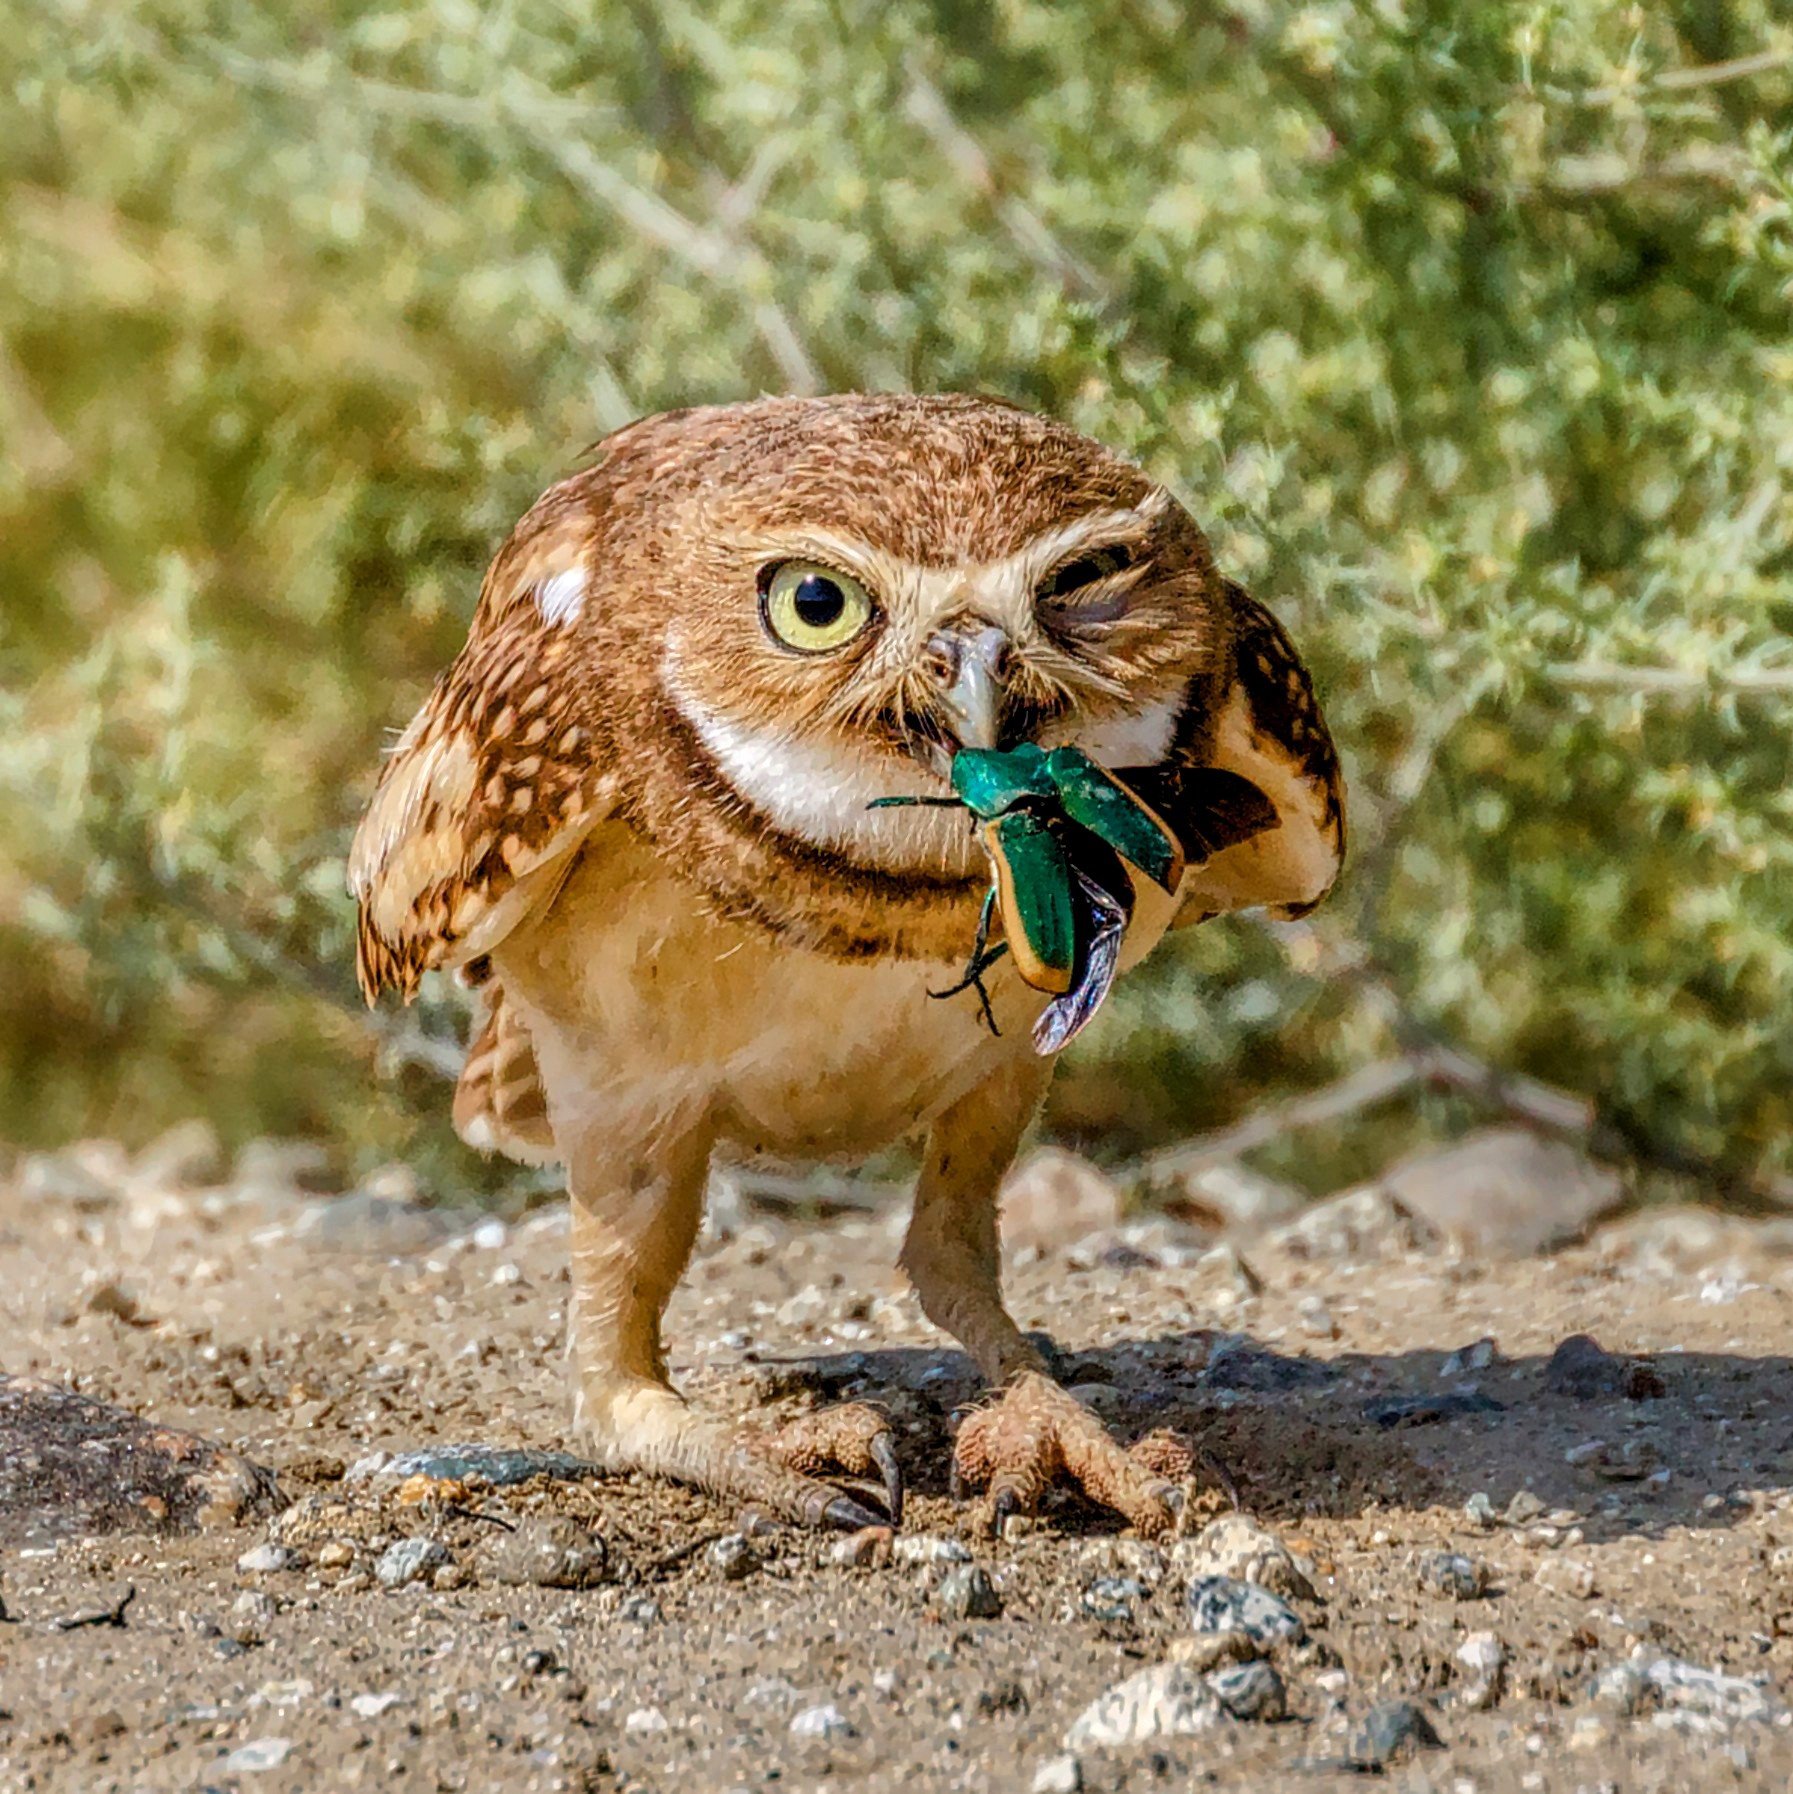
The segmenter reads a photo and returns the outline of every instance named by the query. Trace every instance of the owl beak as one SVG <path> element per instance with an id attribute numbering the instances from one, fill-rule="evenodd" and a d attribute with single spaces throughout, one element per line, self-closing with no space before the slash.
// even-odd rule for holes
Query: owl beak
<path id="1" fill-rule="evenodd" d="M 980 622 L 969 627 L 941 630 L 930 639 L 925 650 L 926 665 L 940 686 L 940 701 L 949 717 L 962 748 L 993 749 L 998 746 L 1000 721 L 1007 685 L 1013 670 L 1013 646 L 1005 630 Z"/>

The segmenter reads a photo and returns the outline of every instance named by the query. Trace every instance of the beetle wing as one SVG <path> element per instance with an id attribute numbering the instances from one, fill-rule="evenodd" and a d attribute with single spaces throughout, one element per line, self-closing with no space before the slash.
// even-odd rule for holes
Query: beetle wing
<path id="1" fill-rule="evenodd" d="M 1087 838 L 1071 863 L 1081 951 L 1072 988 L 1050 1000 L 1035 1024 L 1033 1039 L 1037 1053 L 1048 1056 L 1061 1050 L 1092 1020 L 1111 990 L 1119 971 L 1122 947 L 1133 910 L 1133 882 L 1118 855 L 1099 840 Z"/>
<path id="2" fill-rule="evenodd" d="M 1145 799 L 1084 754 L 1076 753 L 1076 761 L 1066 764 L 1057 784 L 1059 800 L 1068 818 L 1099 837 L 1127 861 L 1173 896 L 1185 870 L 1185 851 L 1177 832 Z"/>
<path id="3" fill-rule="evenodd" d="M 982 835 L 995 875 L 998 902 L 1006 938 L 1021 978 L 1035 989 L 1056 993 L 1070 990 L 1076 973 L 1076 923 L 1071 866 L 1062 844 L 1044 820 L 1026 812 L 1012 812 L 984 825 Z"/>

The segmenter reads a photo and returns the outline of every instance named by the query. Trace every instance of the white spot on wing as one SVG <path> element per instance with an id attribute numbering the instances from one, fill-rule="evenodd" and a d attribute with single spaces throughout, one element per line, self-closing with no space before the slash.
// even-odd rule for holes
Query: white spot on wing
<path id="1" fill-rule="evenodd" d="M 545 622 L 552 626 L 564 626 L 574 621 L 582 611 L 587 594 L 586 578 L 583 568 L 575 567 L 548 576 L 537 583 L 534 594 L 538 608 Z"/>

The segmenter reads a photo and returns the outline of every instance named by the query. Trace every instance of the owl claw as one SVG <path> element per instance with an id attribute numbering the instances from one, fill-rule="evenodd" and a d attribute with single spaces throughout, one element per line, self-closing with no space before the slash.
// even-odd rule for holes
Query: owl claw
<path id="1" fill-rule="evenodd" d="M 984 1523 L 988 1531 L 999 1536 L 1009 1516 L 1033 1511 L 1048 1488 L 1061 1481 L 1075 1484 L 1088 1499 L 1117 1511 L 1147 1537 L 1168 1531 L 1175 1522 L 1179 1490 L 1166 1474 L 1173 1438 L 1166 1432 L 1153 1433 L 1134 1453 L 1121 1447 L 1094 1413 L 1044 1374 L 1030 1371 L 1016 1378 L 996 1402 L 973 1413 L 960 1430 L 954 1453 L 954 1488 L 990 1488 Z"/>
<path id="2" fill-rule="evenodd" d="M 849 1496 L 837 1495 L 825 1505 L 821 1513 L 821 1520 L 828 1525 L 844 1530 L 857 1532 L 866 1528 L 882 1528 L 895 1522 L 888 1522 Z"/>
<path id="3" fill-rule="evenodd" d="M 848 1494 L 840 1494 L 821 1511 L 830 1524 L 900 1526 L 903 1504 L 903 1477 L 885 1415 L 866 1403 L 851 1403 L 802 1415 L 764 1439 L 762 1448 L 779 1463 L 809 1478 L 840 1471 L 852 1478 L 877 1476 L 889 1519 L 880 1518 Z"/>

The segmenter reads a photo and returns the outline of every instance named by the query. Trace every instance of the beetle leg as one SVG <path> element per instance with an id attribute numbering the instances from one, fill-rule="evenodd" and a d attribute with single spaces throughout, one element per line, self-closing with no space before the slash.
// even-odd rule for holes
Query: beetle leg
<path id="1" fill-rule="evenodd" d="M 1000 1037 L 1000 1030 L 996 1024 L 988 992 L 983 982 L 983 973 L 1000 960 L 1007 950 L 1006 943 L 999 942 L 993 949 L 988 944 L 996 900 L 994 886 L 984 897 L 974 941 L 973 951 L 964 975 L 958 983 L 944 990 L 929 992 L 930 997 L 940 1000 L 955 996 L 970 988 L 975 988 L 978 994 L 983 1019 L 993 1036 Z"/>

